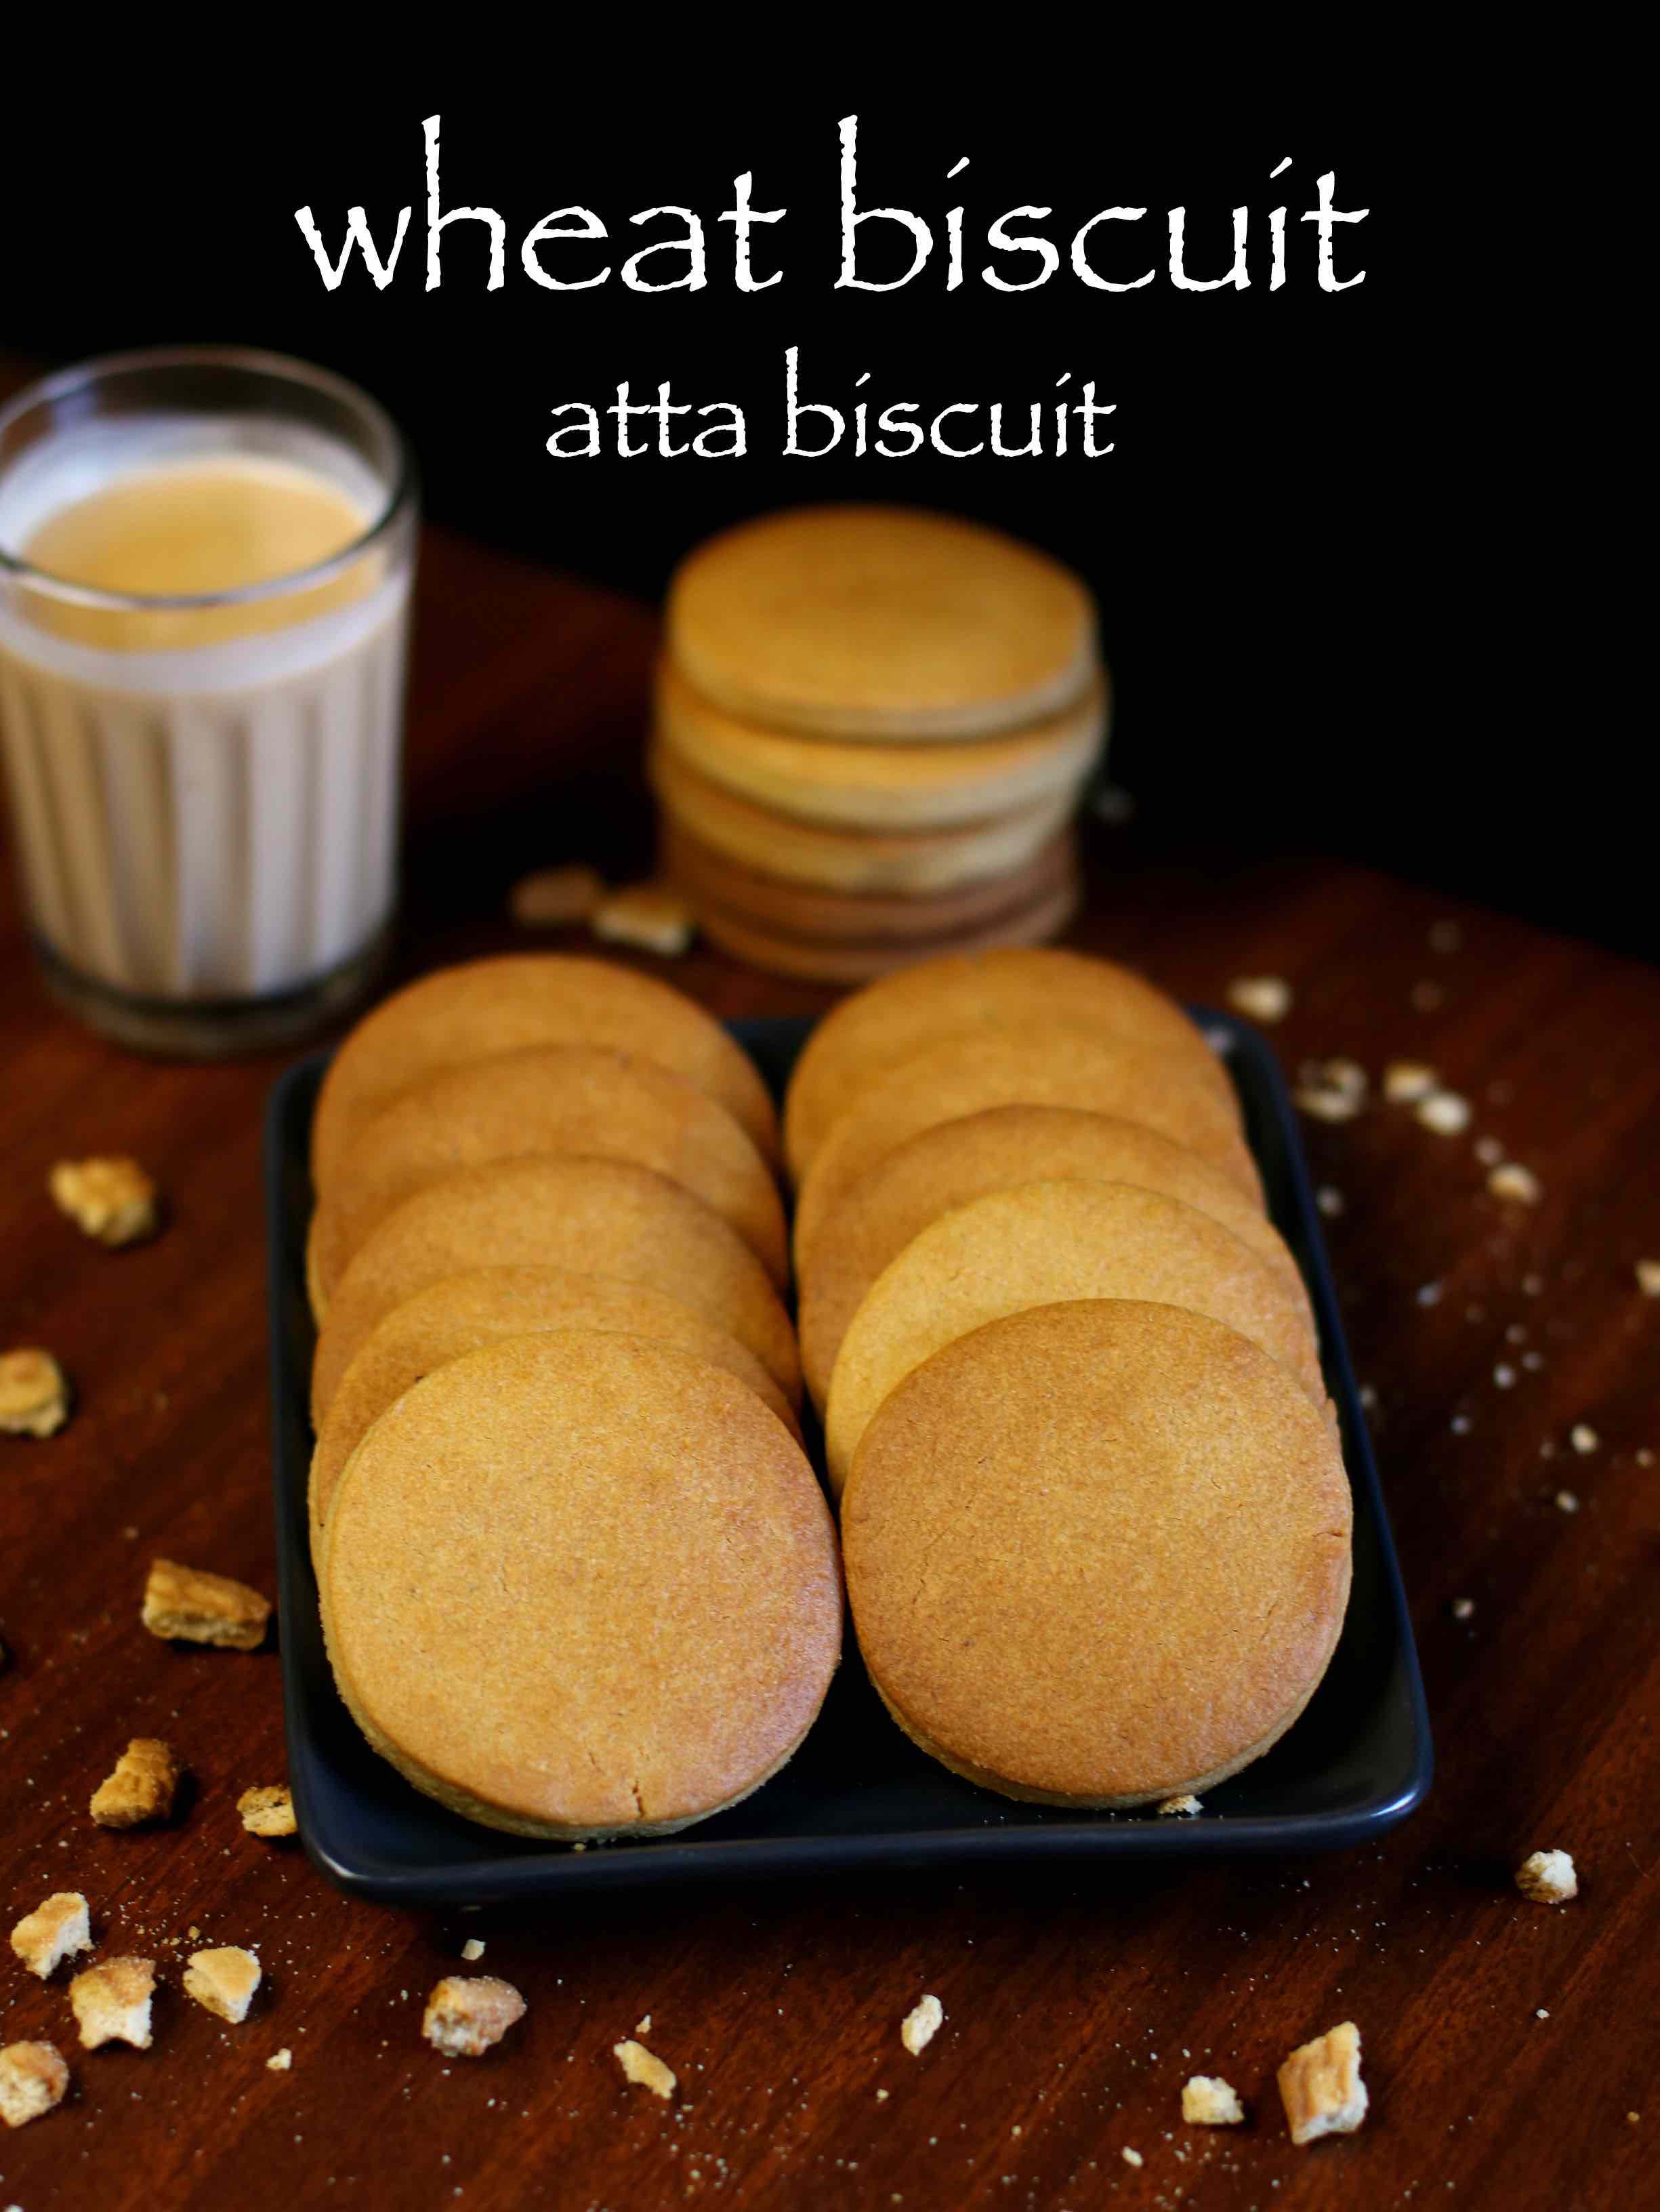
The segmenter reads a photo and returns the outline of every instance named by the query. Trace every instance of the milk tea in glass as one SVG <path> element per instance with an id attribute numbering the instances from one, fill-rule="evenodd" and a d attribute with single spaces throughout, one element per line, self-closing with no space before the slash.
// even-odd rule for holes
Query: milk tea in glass
<path id="1" fill-rule="evenodd" d="M 111 357 L 46 380 L 0 412 L 0 759 L 32 930 L 51 989 L 95 1028 L 141 1048 L 209 1055 L 298 1037 L 362 993 L 385 955 L 395 902 L 404 676 L 417 504 L 414 470 L 402 439 L 380 408 L 340 378 L 278 356 L 229 349 L 179 349 Z"/>

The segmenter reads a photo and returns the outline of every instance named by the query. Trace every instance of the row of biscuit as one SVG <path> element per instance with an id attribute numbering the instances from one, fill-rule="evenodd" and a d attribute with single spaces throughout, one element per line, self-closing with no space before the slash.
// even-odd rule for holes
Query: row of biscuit
<path id="1" fill-rule="evenodd" d="M 1088 592 L 1049 557 L 982 526 L 895 507 L 802 509 L 762 518 L 709 541 L 681 565 L 670 588 L 655 707 L 651 775 L 663 814 L 663 863 L 715 942 L 757 965 L 826 981 L 860 981 L 937 950 L 1039 942 L 1063 927 L 1078 896 L 1073 811 L 1106 741 L 1106 691 Z"/>
<path id="2" fill-rule="evenodd" d="M 794 1238 L 805 1376 L 823 1415 L 854 1624 L 870 1676 L 900 1726 L 954 1771 L 1017 1797 L 1096 1808 L 1189 1797 L 1262 1754 L 1302 1711 L 1335 1649 L 1349 1587 L 1350 1503 L 1306 1291 L 1293 1257 L 1269 1220 L 1229 1076 L 1180 1008 L 1127 971 L 1069 952 L 1014 951 L 938 960 L 883 980 L 842 1003 L 818 1028 L 797 1065 L 786 1103 L 785 1146 L 797 1191 Z"/>
<path id="3" fill-rule="evenodd" d="M 371 1744 L 422 1790 L 477 1821 L 521 1833 L 570 1838 L 675 1829 L 737 1802 L 789 1759 L 817 1712 L 839 1655 L 841 1594 L 834 1529 L 798 1437 L 798 1353 L 781 1292 L 788 1276 L 773 1107 L 755 1067 L 718 1024 L 662 982 L 600 962 L 544 956 L 483 961 L 432 975 L 381 1005 L 345 1041 L 322 1086 L 314 1121 L 308 1280 L 319 1327 L 312 1379 L 312 1535 L 329 1655 L 342 1698 Z"/>

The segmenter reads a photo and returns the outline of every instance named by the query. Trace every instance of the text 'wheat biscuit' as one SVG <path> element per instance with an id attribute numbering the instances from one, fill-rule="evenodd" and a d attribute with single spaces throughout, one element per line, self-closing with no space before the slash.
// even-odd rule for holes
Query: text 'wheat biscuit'
<path id="1" fill-rule="evenodd" d="M 347 1152 L 314 1217 L 307 1253 L 314 1307 L 320 1314 L 349 1261 L 376 1227 L 406 1197 L 459 1168 L 534 1153 L 632 1159 L 682 1185 L 720 1213 L 754 1249 L 780 1286 L 787 1280 L 786 1239 L 778 1190 L 752 1141 L 727 1110 L 688 1079 L 641 1054 L 583 1044 L 528 1048 L 445 1070 L 407 1091 L 367 1123 Z"/>
<path id="2" fill-rule="evenodd" d="M 649 777 L 668 817 L 712 851 L 737 864 L 785 882 L 852 896 L 932 896 L 993 879 L 1029 864 L 1071 815 L 1071 793 L 1047 798 L 995 819 L 947 829 L 879 832 L 828 827 L 766 811 L 711 782 L 658 746 L 647 761 Z"/>
<path id="3" fill-rule="evenodd" d="M 1130 1184 L 1182 1200 L 1218 1221 L 1283 1273 L 1293 1296 L 1306 1310 L 1306 1291 L 1284 1244 L 1259 1207 L 1227 1175 L 1183 1146 L 1123 1117 L 1067 1108 L 1015 1104 L 991 1109 L 928 1128 L 888 1155 L 847 1191 L 815 1240 L 812 1267 L 800 1282 L 798 1324 L 804 1379 L 821 1411 L 839 1343 L 854 1313 L 875 1279 L 921 1231 L 944 1214 L 979 1197 L 1039 1178 L 1064 1177 Z"/>
<path id="4" fill-rule="evenodd" d="M 1300 1714 L 1324 1674 L 1342 1623 L 1349 1583 L 1352 1506 L 1334 1431 L 1279 1363 L 1224 1325 L 1172 1307 L 1117 1301 L 1039 1308 L 989 1325 L 936 1353 L 893 1392 L 865 1432 L 842 1504 L 844 1553 L 857 1637 L 872 1680 L 905 1732 L 952 1770 L 1011 1796 L 1086 1808 L 1121 1807 L 1207 1791 L 1268 1749 Z"/>
<path id="5" fill-rule="evenodd" d="M 436 970 L 387 999 L 354 1027 L 336 1053 L 319 1092 L 312 1134 L 312 1178 L 319 1194 L 326 1193 L 353 1139 L 373 1116 L 405 1090 L 445 1068 L 527 1046 L 576 1042 L 637 1051 L 681 1073 L 729 1109 L 769 1163 L 777 1158 L 777 1118 L 756 1067 L 719 1024 L 681 992 L 619 963 L 551 954 L 504 956 Z"/>
<path id="6" fill-rule="evenodd" d="M 696 773 L 760 808 L 832 827 L 865 831 L 932 830 L 988 820 L 1076 792 L 1100 755 L 1107 722 L 1105 686 L 1100 684 L 1061 714 L 1025 730 L 965 744 L 866 744 L 810 738 L 765 729 L 726 714 L 700 697 L 665 663 L 657 674 L 655 726 L 658 744 Z"/>
<path id="7" fill-rule="evenodd" d="M 1261 1184 L 1233 1096 L 1196 1079 L 1185 1060 L 1158 1046 L 1128 1042 L 1081 1024 L 1035 1022 L 971 1029 L 928 1045 L 867 1089 L 835 1124 L 816 1152 L 798 1194 L 794 1229 L 795 1261 L 800 1278 L 811 1273 L 818 1232 L 862 1176 L 923 1129 L 994 1106 L 1019 1103 L 1060 1105 L 1116 1115 L 1141 1123 L 1200 1154 L 1260 1206 Z"/>
<path id="8" fill-rule="evenodd" d="M 1295 1294 L 1285 1274 L 1209 1216 L 1177 1200 L 1123 1184 L 1051 1178 L 991 1194 L 944 1215 L 920 1232 L 877 1278 L 849 1324 L 832 1375 L 824 1425 L 832 1486 L 839 1492 L 862 1435 L 878 1407 L 905 1376 L 943 1346 L 1010 1313 L 1072 1300 L 1129 1299 L 1176 1305 L 1224 1322 L 1272 1355 L 1322 1408 L 1325 1394 L 1305 1300 Z"/>
<path id="9" fill-rule="evenodd" d="M 1143 1047 L 1159 1046 L 1231 1104 L 1233 1093 L 1227 1073 L 1197 1028 L 1168 995 L 1129 969 L 1075 951 L 1050 949 L 942 957 L 918 965 L 845 1000 L 819 1024 L 792 1072 L 785 1108 L 785 1152 L 791 1176 L 798 1183 L 833 1122 L 872 1085 L 930 1043 L 976 1028 L 1025 1027 L 1044 1019 L 1087 1027 Z"/>
<path id="10" fill-rule="evenodd" d="M 821 1492 L 797 1443 L 737 1379 L 686 1354 L 625 1335 L 561 1332 L 505 1340 L 449 1364 L 416 1384 L 376 1422 L 348 1465 L 328 1520 L 322 1588 L 328 1652 L 344 1700 L 372 1744 L 421 1790 L 488 1826 L 571 1839 L 678 1828 L 734 1803 L 765 1782 L 797 1749 L 819 1709 L 839 1654 L 840 1595 L 834 1537 Z"/>
<path id="11" fill-rule="evenodd" d="M 1081 891 L 1075 871 L 1069 868 L 1057 886 L 1021 908 L 973 927 L 953 933 L 936 947 L 903 943 L 826 942 L 771 933 L 712 907 L 702 913 L 702 927 L 708 939 L 748 964 L 769 972 L 826 983 L 865 983 L 914 961 L 920 952 L 938 949 L 982 949 L 1043 943 L 1063 931 L 1076 908 Z"/>
<path id="12" fill-rule="evenodd" d="M 502 1162 L 460 1170 L 407 1200 L 376 1230 L 345 1272 L 319 1333 L 312 1372 L 312 1419 L 318 1428 L 356 1350 L 381 1317 L 435 1280 L 479 1267 L 542 1265 L 587 1269 L 682 1297 L 726 1328 L 760 1358 L 794 1404 L 799 1396 L 799 1362 L 793 1330 L 770 1279 L 754 1253 L 719 1216 L 673 1182 L 632 1163 L 544 1157 Z"/>
<path id="13" fill-rule="evenodd" d="M 573 1328 L 634 1334 L 687 1352 L 734 1374 L 797 1434 L 796 1418 L 785 1395 L 753 1352 L 691 1304 L 657 1291 L 572 1268 L 509 1266 L 482 1268 L 439 1279 L 387 1314 L 369 1332 L 332 1395 L 313 1452 L 307 1489 L 313 1556 L 320 1559 L 319 1537 L 336 1484 L 349 1455 L 375 1419 L 418 1380 L 450 1360 L 503 1338 Z"/>
<path id="14" fill-rule="evenodd" d="M 762 517 L 708 540 L 683 562 L 671 582 L 666 611 L 669 656 L 697 691 L 727 711 L 768 727 L 874 741 L 975 738 L 1038 720 L 1068 705 L 1088 684 L 1096 657 L 1094 607 L 1080 580 L 1045 554 L 979 524 L 900 507 L 849 506 L 797 509 Z"/>
<path id="15" fill-rule="evenodd" d="M 1001 920 L 1021 913 L 1076 878 L 1077 833 L 1069 826 L 1054 835 L 1026 866 L 960 890 L 929 895 L 851 895 L 791 884 L 727 860 L 665 819 L 660 826 L 663 870 L 693 902 L 705 923 L 718 919 L 764 934 L 830 948 L 845 943 L 868 947 L 880 945 L 920 958 Z"/>

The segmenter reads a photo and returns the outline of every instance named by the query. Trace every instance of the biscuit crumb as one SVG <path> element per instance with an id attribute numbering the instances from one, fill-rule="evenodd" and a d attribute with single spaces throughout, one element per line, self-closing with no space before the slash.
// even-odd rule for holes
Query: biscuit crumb
<path id="1" fill-rule="evenodd" d="M 1506 1162 L 1493 1168 L 1487 1179 L 1488 1191 L 1496 1197 L 1527 1205 L 1537 1205 L 1542 1194 L 1542 1187 L 1536 1175 L 1520 1163 Z"/>
<path id="2" fill-rule="evenodd" d="M 512 1984 L 492 1976 L 445 1977 L 433 1989 L 423 2014 L 422 2033 L 433 2047 L 447 2056 L 478 2057 L 496 2044 L 526 2012 L 525 2000 Z"/>
<path id="3" fill-rule="evenodd" d="M 110 1775 L 93 1795 L 89 1810 L 94 1821 L 106 1827 L 129 1828 L 151 1820 L 166 1819 L 171 1813 L 181 1770 L 168 1744 L 159 1739 L 132 1739 Z"/>
<path id="4" fill-rule="evenodd" d="M 1578 1895 L 1577 1870 L 1570 1853 L 1558 1850 L 1532 1852 L 1516 1869 L 1515 1881 L 1518 1891 L 1532 1902 L 1554 1905 L 1567 1902 Z"/>
<path id="5" fill-rule="evenodd" d="M 636 2023 L 633 2032 L 634 2037 L 642 2037 L 651 2032 L 652 2015 L 648 2012 Z"/>
<path id="6" fill-rule="evenodd" d="M 20 1347 L 0 1354 L 0 1431 L 45 1438 L 62 1428 L 70 1415 L 68 1383 L 59 1364 L 48 1352 L 34 1347 Z"/>
<path id="7" fill-rule="evenodd" d="M 603 941 L 621 943 L 668 957 L 680 957 L 688 949 L 695 927 L 694 912 L 677 893 L 665 884 L 646 882 L 628 885 L 608 896 L 595 908 L 590 921 L 593 932 Z"/>
<path id="8" fill-rule="evenodd" d="M 1160 1817 L 1194 1817 L 1203 1810 L 1201 1799 L 1190 1793 L 1182 1793 L 1168 1798 L 1159 1804 L 1157 1811 Z"/>
<path id="9" fill-rule="evenodd" d="M 1578 1423 L 1571 1430 L 1569 1441 L 1573 1449 L 1579 1455 L 1590 1455 L 1599 1449 L 1600 1438 L 1597 1432 L 1586 1423 Z"/>
<path id="10" fill-rule="evenodd" d="M 1635 1276 L 1640 1292 L 1648 1297 L 1660 1299 L 1660 1259 L 1639 1259 L 1634 1265 Z"/>
<path id="11" fill-rule="evenodd" d="M 526 927 L 557 927 L 588 921 L 604 897 L 607 887 L 598 872 L 586 864 L 572 864 L 537 870 L 520 878 L 512 887 L 509 902 L 512 920 Z"/>
<path id="12" fill-rule="evenodd" d="M 1390 1103 L 1415 1103 L 1439 1088 L 1439 1073 L 1430 1065 L 1409 1060 L 1389 1062 L 1383 1073 L 1383 1087 L 1385 1099 Z"/>
<path id="13" fill-rule="evenodd" d="M 233 1579 L 159 1559 L 151 1564 L 143 1597 L 142 1617 L 143 1627 L 163 1640 L 184 1640 L 220 1647 L 253 1650 L 264 1639 L 271 1608 L 268 1601 L 249 1586 Z"/>
<path id="14" fill-rule="evenodd" d="M 91 2050 L 113 2040 L 125 2041 L 139 2050 L 151 2047 L 151 2006 L 156 1972 L 153 1960 L 134 1956 L 120 1956 L 85 1970 L 70 1984 L 70 1996 L 83 2046 Z"/>
<path id="15" fill-rule="evenodd" d="M 1449 1136 L 1460 1133 L 1468 1127 L 1472 1113 L 1469 1102 L 1461 1095 L 1447 1090 L 1434 1089 L 1419 1099 L 1415 1108 L 1415 1118 L 1423 1126 L 1439 1134 Z"/>
<path id="16" fill-rule="evenodd" d="M 1278 2069 L 1277 2080 L 1293 2144 L 1302 2147 L 1333 2132 L 1353 2132 L 1360 2127 L 1367 2110 L 1368 2094 L 1360 2073 L 1360 2039 L 1354 2023 L 1347 2021 L 1293 2051 Z"/>
<path id="17" fill-rule="evenodd" d="M 80 1893 L 58 1893 L 50 1896 L 32 1912 L 19 1920 L 10 1933 L 11 1948 L 29 1971 L 44 1979 L 50 1976 L 66 1956 L 92 1948 L 88 1899 Z"/>
<path id="18" fill-rule="evenodd" d="M 223 2020 L 237 2024 L 243 2022 L 263 1976 L 259 1961 L 251 1952 L 236 1946 L 199 1950 L 190 1956 L 183 1978 L 185 1990 L 198 2003 Z"/>
<path id="19" fill-rule="evenodd" d="M 1453 1601 L 1451 1608 L 1453 1619 L 1461 1622 L 1466 1621 L 1472 1617 L 1475 1609 L 1474 1601 L 1468 1597 L 1461 1597 Z"/>
<path id="20" fill-rule="evenodd" d="M 1559 1510 L 1570 1515 L 1578 1512 L 1580 1502 L 1577 1493 L 1571 1490 L 1564 1488 L 1555 1493 L 1554 1502 Z"/>
<path id="21" fill-rule="evenodd" d="M 1137 2149 L 1125 2146 L 1121 2150 L 1121 2156 L 1124 2161 L 1133 2167 L 1139 2168 L 1144 2165 L 1143 2156 Z"/>
<path id="22" fill-rule="evenodd" d="M 21 2041 L 0 2049 L 0 2117 L 10 2129 L 21 2127 L 56 2107 L 66 2094 L 70 2078 L 67 2065 L 53 2045 L 40 2041 Z"/>
<path id="23" fill-rule="evenodd" d="M 613 2045 L 613 2051 L 629 2084 L 646 2087 L 653 2094 L 666 2100 L 673 2096 L 677 2087 L 677 2076 L 665 2063 L 636 2040 L 629 2038 Z"/>
<path id="24" fill-rule="evenodd" d="M 1312 1118 L 1331 1123 L 1346 1122 L 1360 1115 L 1363 1102 L 1359 1096 L 1336 1089 L 1306 1084 L 1296 1089 L 1293 1095 L 1296 1106 Z"/>
<path id="25" fill-rule="evenodd" d="M 1286 1017 L 1293 1004 L 1293 990 L 1288 982 L 1278 975 L 1242 976 L 1227 984 L 1227 1002 L 1237 1012 L 1255 1021 L 1269 1024 L 1276 1023 Z"/>
<path id="26" fill-rule="evenodd" d="M 470 1937 L 462 1944 L 460 1955 L 464 1962 L 476 1962 L 484 1955 L 486 1945 L 482 1940 Z"/>
<path id="27" fill-rule="evenodd" d="M 137 1162 L 129 1158 L 114 1157 L 59 1162 L 50 1170 L 49 1188 L 55 1204 L 90 1238 L 112 1249 L 145 1239 L 155 1232 L 159 1222 L 158 1193 L 154 1182 Z"/>
<path id="28" fill-rule="evenodd" d="M 1183 2086 L 1181 2107 L 1183 2121 L 1190 2124 L 1207 2126 L 1234 2125 L 1243 2123 L 1245 2115 L 1237 2094 L 1230 2084 L 1221 2078 L 1195 2075 Z"/>
<path id="29" fill-rule="evenodd" d="M 943 2021 L 943 2008 L 937 1996 L 929 1994 L 924 1996 L 901 2023 L 900 2038 L 905 2049 L 912 2056 L 918 2056 L 934 2037 Z"/>
<path id="30" fill-rule="evenodd" d="M 290 2070 L 292 2066 L 292 2051 L 289 2047 L 284 2046 L 276 2051 L 265 2061 L 267 2070 L 278 2071 Z"/>
<path id="31" fill-rule="evenodd" d="M 244 1791 L 236 1802 L 244 1829 L 260 1838 L 271 1838 L 290 1836 L 297 1832 L 291 1794 L 286 1785 L 254 1786 Z"/>
<path id="32" fill-rule="evenodd" d="M 1344 1212 L 1346 1203 L 1342 1193 L 1333 1186 L 1324 1185 L 1316 1191 L 1316 1201 L 1321 1213 L 1327 1218 L 1338 1218 Z"/>

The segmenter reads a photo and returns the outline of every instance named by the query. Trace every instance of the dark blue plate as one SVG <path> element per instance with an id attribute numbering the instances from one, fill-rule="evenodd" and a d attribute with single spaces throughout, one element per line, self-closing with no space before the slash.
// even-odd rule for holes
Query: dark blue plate
<path id="1" fill-rule="evenodd" d="M 306 1156 L 323 1056 L 303 1061 L 279 1079 L 269 1104 L 266 1143 L 276 1499 L 281 1637 L 292 1788 L 301 1834 L 314 1863 L 348 1891 L 397 1904 L 482 1904 L 566 1890 L 687 1879 L 1068 1856 L 1181 1858 L 1358 1846 L 1408 1816 L 1427 1793 L 1433 1761 L 1421 1680 L 1382 1495 L 1347 1352 L 1293 1111 L 1273 1054 L 1256 1034 L 1228 1017 L 1194 1010 L 1221 1046 L 1236 1083 L 1273 1218 L 1302 1266 L 1319 1323 L 1327 1382 L 1339 1412 L 1354 1501 L 1354 1574 L 1348 1617 L 1329 1674 L 1303 1717 L 1266 1757 L 1208 1794 L 1203 1815 L 1184 1820 L 1142 1814 L 1084 1814 L 1009 1802 L 955 1778 L 918 1750 L 890 1721 L 868 1683 L 851 1638 L 825 1708 L 805 1744 L 780 1775 L 737 1807 L 679 1834 L 579 1850 L 510 1837 L 470 1823 L 415 1791 L 367 1747 L 336 1695 L 325 1656 L 307 1535 L 308 1377 L 314 1337 L 304 1285 L 304 1241 L 312 1203 Z M 807 1021 L 773 1018 L 733 1025 L 778 1095 L 809 1030 Z"/>

